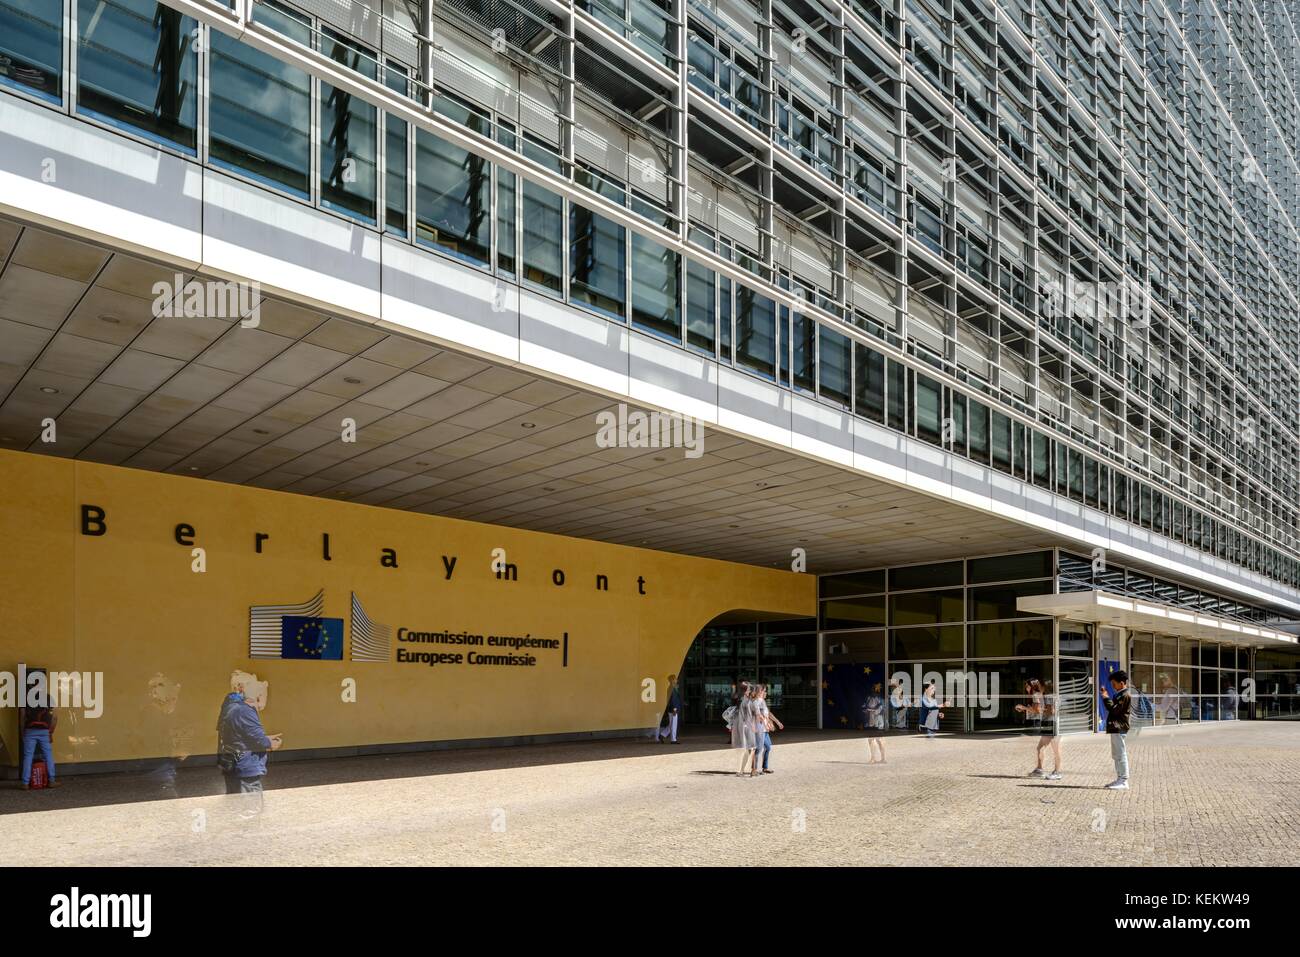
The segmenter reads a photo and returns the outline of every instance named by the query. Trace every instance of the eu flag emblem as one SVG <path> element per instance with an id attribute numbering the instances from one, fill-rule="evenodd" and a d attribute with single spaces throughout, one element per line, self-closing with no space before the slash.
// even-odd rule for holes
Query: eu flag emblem
<path id="1" fill-rule="evenodd" d="M 343 656 L 343 619 L 293 616 L 284 616 L 281 621 L 281 658 L 289 659 L 341 660 Z"/>

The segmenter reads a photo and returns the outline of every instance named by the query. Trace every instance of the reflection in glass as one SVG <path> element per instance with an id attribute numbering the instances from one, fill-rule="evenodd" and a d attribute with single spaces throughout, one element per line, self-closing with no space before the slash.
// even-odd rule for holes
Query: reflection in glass
<path id="1" fill-rule="evenodd" d="M 409 136 L 407 123 L 385 114 L 385 230 L 405 238 L 408 228 L 408 175 L 409 161 L 408 150 Z M 404 96 L 409 96 L 409 83 L 404 66 L 390 62 L 385 72 L 385 82 L 388 87 Z"/>
<path id="2" fill-rule="evenodd" d="M 570 280 L 570 299 L 620 317 L 624 316 L 626 271 L 625 229 L 609 219 L 575 203 L 569 203 Z M 579 169 L 576 177 L 578 184 L 621 205 L 626 201 L 623 187 L 603 174 L 598 175 L 585 169 Z"/>
<path id="3" fill-rule="evenodd" d="M 736 363 L 769 377 L 775 377 L 775 306 L 772 300 L 745 286 L 738 286 L 736 300 Z"/>
<path id="4" fill-rule="evenodd" d="M 61 0 L 0 0 L 0 84 L 15 86 L 57 101 L 61 98 L 62 42 L 63 10 Z"/>
<path id="5" fill-rule="evenodd" d="M 422 129 L 416 130 L 416 240 L 477 263 L 487 263 L 489 258 L 491 225 L 490 204 L 491 165 L 483 158 L 457 147 Z M 480 114 L 447 95 L 434 97 L 434 107 L 449 118 L 480 134 L 487 134 L 487 120 Z"/>
<path id="6" fill-rule="evenodd" d="M 564 226 L 563 201 L 560 196 L 525 179 L 521 186 L 522 197 L 523 255 L 524 277 L 531 282 L 557 292 L 561 290 L 561 276 L 563 265 L 563 234 Z M 525 156 L 558 172 L 561 166 L 553 148 L 545 146 L 527 135 L 523 143 Z"/>
<path id="7" fill-rule="evenodd" d="M 681 343 L 681 257 L 675 252 L 634 232 L 631 237 L 631 250 L 632 320 L 635 325 L 652 331 L 674 342 Z M 633 210 L 654 219 L 656 208 L 633 195 Z M 671 225 L 666 219 L 661 219 L 660 225 Z"/>
<path id="8" fill-rule="evenodd" d="M 321 206 L 351 214 L 372 224 L 376 220 L 377 175 L 377 108 L 346 92 L 322 82 L 321 89 Z M 321 39 L 323 53 L 342 67 L 371 79 L 376 77 L 377 65 L 371 52 L 327 29 Z"/>
<path id="9" fill-rule="evenodd" d="M 210 56 L 209 147 L 211 161 L 306 197 L 309 190 L 311 93 L 309 75 L 218 31 L 212 31 Z M 305 21 L 267 1 L 254 6 L 256 19 L 304 46 L 311 45 L 311 29 Z"/>
<path id="10" fill-rule="evenodd" d="M 78 109 L 113 123 L 133 128 L 147 135 L 194 152 L 196 148 L 197 87 L 196 22 L 152 0 L 78 0 L 79 43 L 77 61 Z"/>

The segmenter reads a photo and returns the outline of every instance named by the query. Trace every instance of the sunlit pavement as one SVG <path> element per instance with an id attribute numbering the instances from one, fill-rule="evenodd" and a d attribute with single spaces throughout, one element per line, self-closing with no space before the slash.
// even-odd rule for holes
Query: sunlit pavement
<path id="1" fill-rule="evenodd" d="M 1065 739 L 1063 781 L 1047 782 L 1025 776 L 1034 767 L 1032 739 L 1012 737 L 889 738 L 885 765 L 868 766 L 866 741 L 854 734 L 793 732 L 777 736 L 771 776 L 738 778 L 739 753 L 723 747 L 722 733 L 692 731 L 680 746 L 628 740 L 288 762 L 272 760 L 263 813 L 245 821 L 240 798 L 223 796 L 215 767 L 182 770 L 173 797 L 146 775 L 69 776 L 58 791 L 23 792 L 12 782 L 0 783 L 0 863 L 59 865 L 715 864 L 1052 864 L 1294 865 L 1300 861 L 1300 723 L 1245 723 L 1140 735 L 1131 743 L 1132 789 L 1122 793 L 1100 789 L 1114 776 L 1104 736 Z"/>

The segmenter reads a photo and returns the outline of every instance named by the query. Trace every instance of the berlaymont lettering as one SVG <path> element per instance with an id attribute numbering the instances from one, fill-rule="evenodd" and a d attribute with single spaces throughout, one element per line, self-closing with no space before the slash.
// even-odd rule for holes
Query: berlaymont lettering
<path id="1" fill-rule="evenodd" d="M 73 711 L 61 721 L 54 751 L 61 764 L 135 761 L 176 753 L 213 754 L 216 746 L 213 716 L 236 671 L 248 671 L 267 686 L 265 726 L 283 735 L 287 752 L 591 733 L 636 733 L 659 721 L 667 682 L 702 627 L 736 610 L 809 617 L 816 608 L 816 580 L 810 575 L 201 479 L 0 450 L 0 485 L 7 499 L 0 513 L 0 615 L 0 661 L 57 671 L 102 673 L 102 714 L 94 719 Z M 12 710 L 0 715 L 14 734 Z"/>

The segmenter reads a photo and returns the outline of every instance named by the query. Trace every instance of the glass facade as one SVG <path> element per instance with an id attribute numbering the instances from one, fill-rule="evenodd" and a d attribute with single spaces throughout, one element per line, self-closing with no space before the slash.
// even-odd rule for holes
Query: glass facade
<path id="1" fill-rule="evenodd" d="M 816 621 L 810 619 L 790 620 L 710 627 L 701 632 L 688 653 L 680 674 L 685 720 L 690 723 L 715 727 L 721 735 L 723 729 L 722 712 L 731 705 L 740 681 L 758 682 L 769 685 L 768 701 L 772 710 L 787 727 L 816 727 L 818 714 Z"/>
<path id="2" fill-rule="evenodd" d="M 1023 554 L 903 566 L 819 578 L 824 671 L 823 726 L 858 727 L 857 707 L 881 676 L 887 681 L 902 671 L 910 680 L 906 713 L 895 715 L 895 727 L 915 728 L 920 685 L 929 673 L 974 675 L 977 684 L 955 694 L 943 713 L 941 731 L 967 731 L 1012 728 L 1021 723 L 1014 706 L 1023 702 L 1022 687 L 1030 679 L 1051 680 L 1054 665 L 1053 619 L 1020 614 L 1014 605 L 1016 596 L 1054 593 L 1054 552 L 1042 551 Z M 981 680 L 986 696 L 982 707 L 978 699 Z M 853 675 L 850 681 L 841 676 L 846 670 Z"/>
<path id="3" fill-rule="evenodd" d="M 821 576 L 819 583 L 823 678 L 823 727 L 856 728 L 860 703 L 882 675 L 887 682 L 904 672 L 911 679 L 908 705 L 897 714 L 894 728 L 916 728 L 916 686 L 935 675 L 953 697 L 940 725 L 946 731 L 1021 731 L 1028 684 L 1035 681 L 1055 697 L 1055 714 L 1061 734 L 1098 729 L 1100 714 L 1095 697 L 1100 675 L 1122 665 L 1131 673 L 1136 723 L 1150 725 L 1245 718 L 1296 717 L 1300 691 L 1300 658 L 1294 653 L 1108 627 L 1017 612 L 1018 598 L 1096 588 L 1245 621 L 1276 619 L 1275 613 L 1114 565 L 1094 571 L 1091 563 L 1062 550 L 1046 550 Z"/>
<path id="4" fill-rule="evenodd" d="M 1300 330 L 1300 110 L 1289 79 L 1300 74 L 1299 41 L 1286 4 L 1110 0 L 1097 4 L 973 0 L 969 3 L 691 0 L 677 8 L 646 0 L 600 11 L 612 32 L 598 48 L 586 36 L 537 60 L 553 22 L 523 14 L 502 27 L 479 7 L 435 8 L 435 33 L 453 38 L 419 86 L 408 43 L 370 47 L 346 18 L 259 0 L 253 21 L 437 112 L 486 144 L 470 151 L 407 125 L 273 57 L 157 5 L 133 0 L 0 0 L 0 87 L 191 155 L 267 187 L 705 354 L 731 366 L 1290 587 L 1300 587 Z M 1030 624 L 970 617 L 1005 607 L 1005 598 L 938 595 L 901 596 L 855 595 L 826 612 L 838 628 L 918 628 L 889 642 L 911 661 L 972 653 L 1013 654 L 1041 639 Z M 563 178 L 588 204 L 493 166 L 493 149 L 516 151 Z M 647 234 L 601 214 L 597 196 L 655 228 Z M 498 71 L 488 37 L 538 73 Z M 559 99 L 534 89 L 541 76 L 561 76 Z"/>

